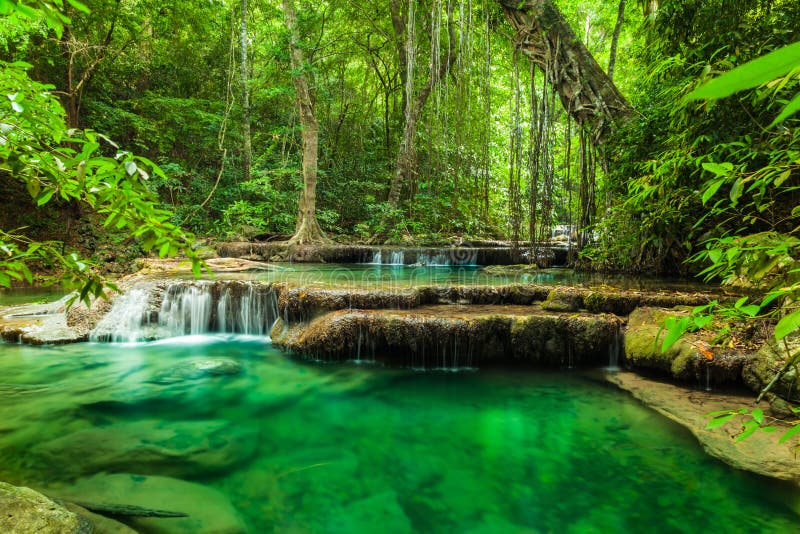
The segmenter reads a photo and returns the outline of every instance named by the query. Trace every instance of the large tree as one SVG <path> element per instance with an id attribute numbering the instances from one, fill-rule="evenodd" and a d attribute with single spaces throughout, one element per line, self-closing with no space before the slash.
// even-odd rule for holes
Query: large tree
<path id="1" fill-rule="evenodd" d="M 316 117 L 314 101 L 312 97 L 308 73 L 298 28 L 294 0 L 283 0 L 284 15 L 290 43 L 290 61 L 296 101 L 301 126 L 302 146 L 302 163 L 303 189 L 300 195 L 298 209 L 298 217 L 295 234 L 290 240 L 290 244 L 304 244 L 328 241 L 319 225 L 316 216 L 316 195 L 319 135 L 319 125 Z"/>
<path id="2" fill-rule="evenodd" d="M 552 0 L 497 0 L 502 6 L 508 20 L 517 33 L 521 48 L 545 73 L 547 80 L 558 93 L 563 106 L 578 124 L 590 131 L 594 142 L 598 143 L 607 135 L 612 124 L 629 115 L 632 108 L 586 47 L 576 35 Z"/>

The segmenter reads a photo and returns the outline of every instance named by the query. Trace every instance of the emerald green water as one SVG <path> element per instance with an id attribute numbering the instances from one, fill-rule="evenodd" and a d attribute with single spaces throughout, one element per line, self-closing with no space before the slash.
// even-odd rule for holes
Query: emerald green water
<path id="1" fill-rule="evenodd" d="M 298 285 L 349 288 L 403 289 L 431 285 L 487 285 L 528 284 L 590 286 L 611 286 L 626 289 L 637 289 L 688 290 L 693 291 L 708 290 L 711 286 L 688 280 L 664 278 L 576 272 L 572 269 L 560 268 L 541 269 L 527 272 L 506 272 L 496 273 L 483 267 L 453 266 L 433 267 L 408 265 L 402 266 L 359 264 L 274 264 L 274 271 L 237 273 L 218 273 L 217 278 L 228 279 L 232 278 L 241 279 L 286 282 Z"/>
<path id="2" fill-rule="evenodd" d="M 797 529 L 797 516 L 785 503 L 798 504 L 797 492 L 781 484 L 733 470 L 705 455 L 688 433 L 588 374 L 526 370 L 482 370 L 466 373 L 424 373 L 354 364 L 326 365 L 296 360 L 278 352 L 262 339 L 204 335 L 144 344 L 82 344 L 48 347 L 0 345 L 0 480 L 33 486 L 51 494 L 66 494 L 84 500 L 127 500 L 169 510 L 186 510 L 219 518 L 233 516 L 247 532 L 577 532 L 791 532 Z M 205 526 L 182 519 L 155 519 L 138 526 L 147 532 L 202 532 Z M 151 484 L 143 497 L 127 490 L 115 495 L 103 481 Z"/>

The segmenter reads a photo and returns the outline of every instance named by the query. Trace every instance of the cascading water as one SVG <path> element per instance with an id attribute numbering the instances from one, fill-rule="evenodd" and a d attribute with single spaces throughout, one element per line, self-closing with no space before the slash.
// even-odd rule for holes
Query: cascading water
<path id="1" fill-rule="evenodd" d="M 235 281 L 231 282 L 174 282 L 165 288 L 133 289 L 117 298 L 108 314 L 97 324 L 90 337 L 94 341 L 131 342 L 214 332 L 223 333 L 236 333 L 262 336 L 267 335 L 278 316 L 277 296 L 270 285 Z M 161 303 L 156 312 L 160 296 Z"/>
<path id="2" fill-rule="evenodd" d="M 381 250 L 376 250 L 373 255 L 372 262 L 371 260 L 370 264 L 375 265 L 385 265 L 400 266 L 404 265 L 405 254 L 404 251 L 400 250 L 391 251 L 388 262 L 383 262 L 383 255 Z"/>
<path id="3" fill-rule="evenodd" d="M 624 350 L 624 339 L 622 331 L 619 325 L 617 325 L 615 334 L 612 337 L 610 341 L 608 350 L 609 354 L 609 361 L 607 370 L 612 371 L 618 371 L 622 354 Z"/>
<path id="4" fill-rule="evenodd" d="M 417 257 L 417 263 L 424 266 L 438 267 L 451 266 L 451 263 L 447 255 L 442 253 L 438 254 L 431 255 L 427 253 L 420 253 Z"/>
<path id="5" fill-rule="evenodd" d="M 112 308 L 95 327 L 90 336 L 92 341 L 133 342 L 143 338 L 143 324 L 147 318 L 150 305 L 150 291 L 143 289 L 133 289 L 116 298 Z"/>

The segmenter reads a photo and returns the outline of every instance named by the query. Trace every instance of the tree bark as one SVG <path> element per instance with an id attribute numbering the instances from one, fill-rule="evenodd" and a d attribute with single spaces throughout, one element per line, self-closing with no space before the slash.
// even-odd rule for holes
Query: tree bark
<path id="1" fill-rule="evenodd" d="M 247 0 L 241 0 L 240 50 L 240 80 L 242 96 L 242 160 L 243 180 L 248 182 L 251 178 L 252 152 L 250 122 L 250 110 L 248 81 L 249 77 L 248 60 L 247 26 L 248 4 Z"/>
<path id="2" fill-rule="evenodd" d="M 452 13 L 453 9 L 453 2 L 448 2 L 447 24 L 448 38 L 451 44 L 446 58 L 441 62 L 438 70 L 433 72 L 431 76 L 415 98 L 406 100 L 406 110 L 403 134 L 396 161 L 395 169 L 387 201 L 395 208 L 399 205 L 401 191 L 404 185 L 408 182 L 415 171 L 417 163 L 415 141 L 419 116 L 427 100 L 437 83 L 446 76 L 451 66 L 456 60 L 458 48 L 455 44 L 455 32 Z M 409 19 L 408 23 L 413 25 L 413 20 Z"/>
<path id="3" fill-rule="evenodd" d="M 523 51 L 548 75 L 548 81 L 558 93 L 563 105 L 580 127 L 588 128 L 594 144 L 600 144 L 609 132 L 612 125 L 626 118 L 631 113 L 631 107 L 585 46 L 576 36 L 562 14 L 551 0 L 495 0 L 503 7 L 506 17 L 517 33 L 517 38 Z"/>
<path id="4" fill-rule="evenodd" d="M 290 39 L 290 59 L 301 128 L 303 153 L 302 158 L 303 190 L 300 195 L 298 206 L 298 218 L 295 235 L 290 239 L 289 244 L 301 244 L 328 242 L 316 219 L 316 190 L 319 128 L 316 116 L 308 79 L 305 70 L 303 51 L 299 44 L 299 35 L 294 0 L 282 0 L 286 25 Z"/>
<path id="5" fill-rule="evenodd" d="M 610 48 L 608 72 L 609 79 L 613 80 L 613 78 L 616 61 L 619 38 L 624 21 L 625 5 L 625 0 L 620 0 L 618 7 L 618 17 L 613 32 Z"/>

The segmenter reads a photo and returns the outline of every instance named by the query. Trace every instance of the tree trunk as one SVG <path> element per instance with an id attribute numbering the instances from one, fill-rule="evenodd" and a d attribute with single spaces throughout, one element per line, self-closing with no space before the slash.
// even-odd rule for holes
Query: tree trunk
<path id="1" fill-rule="evenodd" d="M 416 155 L 415 140 L 419 116 L 427 100 L 437 83 L 446 76 L 457 55 L 458 47 L 454 45 L 455 41 L 455 31 L 453 21 L 453 3 L 449 1 L 447 9 L 447 28 L 450 45 L 447 57 L 441 62 L 438 70 L 433 72 L 426 84 L 414 98 L 406 98 L 406 110 L 403 134 L 396 162 L 395 169 L 387 201 L 395 208 L 399 205 L 400 196 L 403 186 L 408 183 L 416 168 Z M 409 25 L 413 24 L 412 13 L 410 9 L 407 16 Z M 410 58 L 406 57 L 407 63 Z"/>
<path id="2" fill-rule="evenodd" d="M 562 103 L 580 127 L 588 128 L 594 144 L 599 144 L 609 132 L 612 124 L 622 120 L 630 114 L 631 107 L 585 46 L 576 36 L 552 0 L 496 0 L 502 6 L 508 20 L 517 32 L 521 48 L 548 76 L 548 81 L 558 93 Z"/>
<path id="3" fill-rule="evenodd" d="M 613 80 L 615 65 L 616 61 L 619 37 L 620 35 L 622 26 L 624 22 L 625 4 L 625 0 L 620 0 L 618 7 L 618 17 L 613 32 L 610 48 L 608 75 L 609 79 Z"/>
<path id="4" fill-rule="evenodd" d="M 251 177 L 252 151 L 251 142 L 250 119 L 250 110 L 248 81 L 249 77 L 248 60 L 247 26 L 248 4 L 247 0 L 241 0 L 240 50 L 240 80 L 242 96 L 242 163 L 243 177 L 244 181 L 249 181 Z"/>
<path id="5" fill-rule="evenodd" d="M 316 219 L 316 189 L 319 128 L 310 91 L 308 78 L 305 72 L 303 52 L 299 44 L 299 37 L 294 0 L 282 0 L 286 24 L 290 39 L 290 60 L 302 133 L 302 141 L 303 153 L 302 158 L 303 190 L 300 195 L 298 206 L 298 218 L 295 235 L 290 239 L 289 244 L 302 244 L 328 242 Z"/>

